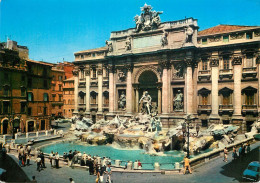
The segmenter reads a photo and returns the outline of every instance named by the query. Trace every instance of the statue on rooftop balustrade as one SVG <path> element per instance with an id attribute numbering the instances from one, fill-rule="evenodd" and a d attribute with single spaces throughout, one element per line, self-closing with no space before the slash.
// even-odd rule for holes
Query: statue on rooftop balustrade
<path id="1" fill-rule="evenodd" d="M 134 18 L 136 25 L 136 32 L 143 31 L 145 31 L 158 28 L 161 23 L 160 16 L 158 16 L 164 12 L 160 11 L 157 11 L 159 12 L 153 11 L 152 12 L 152 7 L 149 5 L 145 4 L 142 8 L 141 6 L 141 11 L 143 11 L 140 16 L 138 15 L 137 14 Z"/>

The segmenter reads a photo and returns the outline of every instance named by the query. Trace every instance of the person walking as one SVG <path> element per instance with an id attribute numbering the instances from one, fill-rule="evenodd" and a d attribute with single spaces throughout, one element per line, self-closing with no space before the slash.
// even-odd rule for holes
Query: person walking
<path id="1" fill-rule="evenodd" d="M 112 177 L 111 179 L 112 171 L 110 166 L 111 166 L 110 162 L 107 166 L 105 173 L 107 174 L 106 182 L 108 183 L 112 183 Z"/>
<path id="2" fill-rule="evenodd" d="M 186 170 L 188 169 L 190 174 L 192 174 L 192 172 L 190 166 L 189 158 L 186 156 L 184 159 L 184 169 L 183 174 L 186 174 Z"/>
<path id="3" fill-rule="evenodd" d="M 19 152 L 18 156 L 19 164 L 20 167 L 22 167 L 22 156 Z"/>
<path id="4" fill-rule="evenodd" d="M 40 173 L 41 169 L 40 170 L 41 163 L 41 159 L 39 155 L 38 156 L 35 161 L 37 164 L 37 171 L 39 171 Z"/>
<path id="5" fill-rule="evenodd" d="M 223 161 L 227 162 L 228 152 L 227 147 L 225 147 L 224 150 L 224 157 Z"/>

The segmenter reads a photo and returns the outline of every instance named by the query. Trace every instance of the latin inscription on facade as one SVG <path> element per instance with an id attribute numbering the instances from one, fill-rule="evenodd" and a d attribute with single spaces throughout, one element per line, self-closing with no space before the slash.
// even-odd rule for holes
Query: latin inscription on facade
<path id="1" fill-rule="evenodd" d="M 149 47 L 156 46 L 161 44 L 161 35 L 157 35 L 155 36 L 150 36 L 144 37 L 134 38 L 133 41 L 133 48 L 135 49 Z"/>

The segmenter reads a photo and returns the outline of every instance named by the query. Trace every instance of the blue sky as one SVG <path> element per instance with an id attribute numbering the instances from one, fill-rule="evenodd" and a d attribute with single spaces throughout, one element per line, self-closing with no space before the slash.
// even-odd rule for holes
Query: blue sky
<path id="1" fill-rule="evenodd" d="M 67 61 L 73 61 L 74 57 L 73 53 L 79 51 L 104 46 L 105 40 L 109 39 L 110 32 L 135 27 L 133 18 L 136 14 L 140 14 L 140 7 L 146 3 L 152 6 L 154 10 L 164 12 L 161 16 L 161 21 L 172 21 L 182 19 L 186 17 L 192 17 L 198 19 L 198 23 L 201 30 L 220 24 L 247 25 L 260 25 L 260 0 L 145 0 L 130 0 L 126 1 L 122 0 L 4 0 L 0 1 L 0 42 L 6 41 L 7 36 L 16 41 L 21 45 L 28 46 L 30 59 L 41 60 L 54 63 L 62 61 L 63 57 Z"/>

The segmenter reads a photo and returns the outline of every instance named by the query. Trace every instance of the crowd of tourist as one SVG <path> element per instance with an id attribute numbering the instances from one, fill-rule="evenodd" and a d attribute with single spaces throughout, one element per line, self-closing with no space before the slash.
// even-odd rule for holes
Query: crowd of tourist
<path id="1" fill-rule="evenodd" d="M 18 163 L 20 167 L 28 166 L 30 165 L 31 155 L 31 146 L 27 145 L 25 146 L 22 145 L 18 146 L 17 153 L 18 151 L 18 161 L 19 159 Z"/>
<path id="2" fill-rule="evenodd" d="M 237 150 L 235 146 L 233 148 L 232 155 L 234 161 L 236 159 L 239 158 L 242 160 L 245 156 L 245 155 L 251 151 L 250 144 L 243 144 L 239 147 L 238 151 L 238 155 L 237 152 Z"/>

